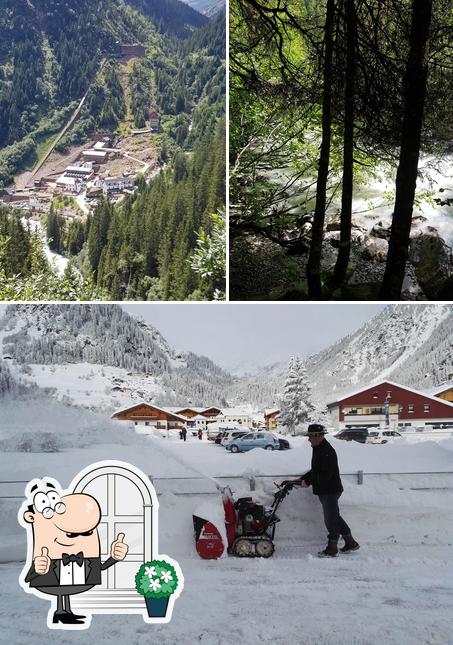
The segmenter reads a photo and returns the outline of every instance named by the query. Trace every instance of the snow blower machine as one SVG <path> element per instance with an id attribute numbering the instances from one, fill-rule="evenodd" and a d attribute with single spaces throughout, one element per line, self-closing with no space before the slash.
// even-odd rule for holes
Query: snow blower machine
<path id="1" fill-rule="evenodd" d="M 280 521 L 276 514 L 277 509 L 283 500 L 296 484 L 296 481 L 285 480 L 279 484 L 273 482 L 278 488 L 272 504 L 269 508 L 253 501 L 252 497 L 244 497 L 235 501 L 229 487 L 219 488 L 222 494 L 225 523 L 225 531 L 218 529 L 212 521 L 193 514 L 193 521 L 195 533 L 196 550 L 202 559 L 216 559 L 222 556 L 225 549 L 224 538 L 226 537 L 228 554 L 240 557 L 257 557 L 270 558 L 274 552 L 274 539 L 276 524 Z"/>

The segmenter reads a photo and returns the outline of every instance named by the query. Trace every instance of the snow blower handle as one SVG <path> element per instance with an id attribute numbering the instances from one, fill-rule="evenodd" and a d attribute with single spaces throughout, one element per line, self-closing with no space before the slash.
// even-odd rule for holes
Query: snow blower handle
<path id="1" fill-rule="evenodd" d="M 285 480 L 279 483 L 274 481 L 274 485 L 278 487 L 280 489 L 287 488 L 287 490 L 291 490 L 294 486 L 300 486 L 301 484 L 301 480 L 299 479 L 295 479 L 297 480 Z"/>

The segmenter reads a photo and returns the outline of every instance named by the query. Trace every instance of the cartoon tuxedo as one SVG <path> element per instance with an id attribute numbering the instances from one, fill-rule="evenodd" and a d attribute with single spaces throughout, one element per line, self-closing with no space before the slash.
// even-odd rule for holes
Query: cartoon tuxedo
<path id="1" fill-rule="evenodd" d="M 101 572 L 125 558 L 129 547 L 123 542 L 125 533 L 119 533 L 110 550 L 110 556 L 105 562 L 101 562 L 98 527 L 101 517 L 101 510 L 96 499 L 86 494 L 70 494 L 61 496 L 56 488 L 57 482 L 39 481 L 30 487 L 29 496 L 32 503 L 27 506 L 23 516 L 24 522 L 32 527 L 33 549 L 31 564 L 23 582 L 42 593 L 57 597 L 56 610 L 53 615 L 52 623 L 65 626 L 82 625 L 85 617 L 73 614 L 70 605 L 70 596 L 84 592 L 101 583 Z"/>

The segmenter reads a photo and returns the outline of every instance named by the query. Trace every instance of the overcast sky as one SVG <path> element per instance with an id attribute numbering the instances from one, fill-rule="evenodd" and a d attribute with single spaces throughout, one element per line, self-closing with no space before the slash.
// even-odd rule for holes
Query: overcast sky
<path id="1" fill-rule="evenodd" d="M 229 304 L 166 304 L 162 303 L 132 304 L 123 304 L 124 309 L 136 316 L 141 316 L 159 330 L 172 346 L 179 350 L 188 350 L 207 356 L 223 367 L 232 368 L 244 363 L 264 365 L 278 361 L 285 361 L 293 354 L 307 356 L 327 347 L 335 341 L 359 328 L 362 324 L 381 311 L 385 305 L 357 304 Z"/>

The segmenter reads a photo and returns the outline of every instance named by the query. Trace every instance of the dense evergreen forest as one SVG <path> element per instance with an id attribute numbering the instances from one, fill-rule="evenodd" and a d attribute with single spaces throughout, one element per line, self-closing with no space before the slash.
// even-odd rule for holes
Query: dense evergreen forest
<path id="1" fill-rule="evenodd" d="M 453 105 L 450 99 L 453 89 L 453 17 L 449 0 L 333 0 L 296 2 L 290 1 L 232 0 L 230 7 L 230 52 L 231 72 L 230 103 L 231 187 L 230 220 L 230 286 L 232 299 L 403 299 L 450 298 L 453 292 L 452 238 L 453 196 Z"/>
<path id="2" fill-rule="evenodd" d="M 68 1 L 40 0 L 34 2 L 3 0 L 4 10 L 0 14 L 0 189 L 10 183 L 19 170 L 36 162 L 41 145 L 58 133 L 86 91 L 86 99 L 74 124 L 58 143 L 57 152 L 67 152 L 73 144 L 83 143 L 91 133 L 101 131 L 122 133 L 127 124 L 143 129 L 153 104 L 160 117 L 161 133 L 154 139 L 160 147 L 158 159 L 161 169 L 152 180 L 137 179 L 137 192 L 115 208 L 106 198 L 89 217 L 66 220 L 62 213 L 66 202 L 55 200 L 43 224 L 51 251 L 70 259 L 61 287 L 58 291 L 58 274 L 46 259 L 43 239 L 12 211 L 4 208 L 0 212 L 1 259 L 13 256 L 24 238 L 28 240 L 14 262 L 0 262 L 2 286 L 0 298 L 10 298 L 15 279 L 20 300 L 30 287 L 27 280 L 38 274 L 52 276 L 55 299 L 101 298 L 110 299 L 208 299 L 224 297 L 225 267 L 225 222 L 222 212 L 225 202 L 225 16 L 221 12 L 211 21 L 178 0 L 82 1 L 76 11 Z M 146 54 L 134 62 L 126 87 L 118 72 L 118 42 L 143 44 Z M 46 279 L 40 281 L 40 297 L 49 297 Z"/>
<path id="3" fill-rule="evenodd" d="M 196 143 L 193 154 L 188 155 L 182 151 L 178 152 L 171 167 L 163 171 L 147 186 L 142 186 L 137 197 L 130 198 L 122 208 L 113 208 L 108 201 L 102 202 L 86 223 L 87 255 L 89 267 L 100 290 L 107 291 L 113 300 L 161 300 L 208 299 L 213 297 L 215 291 L 222 289 L 223 273 L 207 275 L 198 269 L 191 259 L 198 239 L 203 240 L 204 231 L 212 231 L 216 221 L 212 216 L 223 204 L 225 189 L 225 123 L 221 119 L 213 135 L 208 133 Z M 226 243 L 222 240 L 222 254 Z"/>

